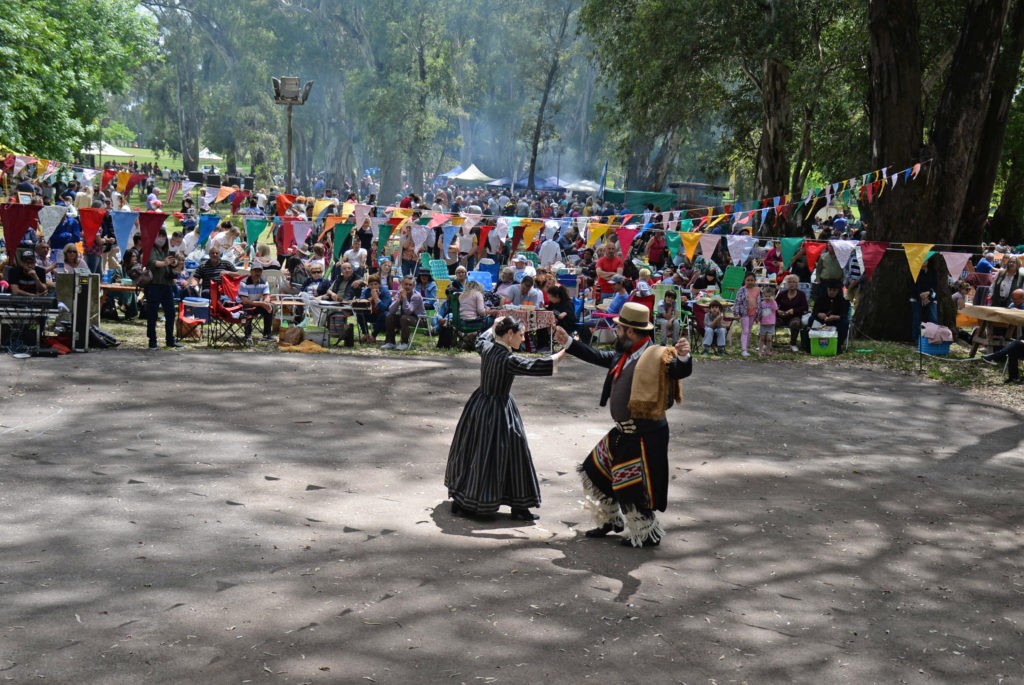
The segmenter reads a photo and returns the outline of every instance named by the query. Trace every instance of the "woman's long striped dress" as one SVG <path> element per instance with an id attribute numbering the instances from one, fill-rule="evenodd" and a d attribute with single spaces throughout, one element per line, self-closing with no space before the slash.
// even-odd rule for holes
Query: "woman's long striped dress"
<path id="1" fill-rule="evenodd" d="M 554 366 L 551 357 L 528 359 L 512 353 L 508 347 L 493 339 L 488 330 L 477 339 L 477 350 L 482 358 L 480 387 L 474 391 L 465 406 L 454 435 L 448 458 L 445 481 L 450 497 L 469 513 L 492 514 L 502 505 L 518 508 L 538 507 L 541 500 L 538 482 L 532 461 L 521 416 L 510 390 L 516 376 L 552 376 Z"/>

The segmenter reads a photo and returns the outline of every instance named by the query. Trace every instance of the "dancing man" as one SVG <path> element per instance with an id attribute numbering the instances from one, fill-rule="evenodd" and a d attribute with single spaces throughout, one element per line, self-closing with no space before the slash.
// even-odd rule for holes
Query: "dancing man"
<path id="1" fill-rule="evenodd" d="M 562 327 L 556 330 L 556 340 L 572 355 L 589 363 L 608 368 L 599 405 L 609 405 L 615 425 L 590 453 L 579 468 L 588 507 L 598 527 L 584 533 L 587 537 L 602 538 L 613 532 L 625 532 L 622 545 L 637 547 L 657 546 L 664 534 L 654 512 L 666 510 L 669 477 L 668 458 L 669 429 L 665 416 L 667 408 L 681 399 L 681 380 L 692 372 L 689 340 L 683 336 L 674 347 L 653 345 L 650 335 L 653 328 L 648 307 L 637 303 L 626 303 L 615 320 L 617 337 L 614 351 L 600 351 L 573 339 Z"/>

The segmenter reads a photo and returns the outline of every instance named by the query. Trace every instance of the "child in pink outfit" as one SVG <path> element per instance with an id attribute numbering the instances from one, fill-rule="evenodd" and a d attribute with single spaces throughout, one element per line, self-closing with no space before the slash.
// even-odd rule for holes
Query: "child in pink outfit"
<path id="1" fill-rule="evenodd" d="M 756 276 L 752 273 L 748 273 L 745 277 L 743 287 L 738 290 L 733 307 L 734 315 L 741 321 L 741 345 L 742 349 L 741 356 L 750 357 L 748 349 L 751 330 L 753 323 L 759 320 L 761 313 L 761 292 L 756 283 Z"/>
<path id="2" fill-rule="evenodd" d="M 759 355 L 771 356 L 773 351 L 773 340 L 775 332 L 776 316 L 778 305 L 775 299 L 776 293 L 776 285 L 767 285 L 764 290 L 760 308 L 759 341 Z"/>

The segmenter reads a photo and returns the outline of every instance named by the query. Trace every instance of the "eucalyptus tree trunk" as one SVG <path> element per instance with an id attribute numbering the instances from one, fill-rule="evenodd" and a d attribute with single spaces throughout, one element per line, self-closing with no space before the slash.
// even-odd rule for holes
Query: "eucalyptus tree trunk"
<path id="1" fill-rule="evenodd" d="M 1012 245 L 1017 245 L 1024 242 L 1024 156 L 1014 153 L 1008 161 L 1009 171 L 1003 190 L 999 205 L 987 227 L 986 233 L 983 237 L 989 240 L 997 240 L 1004 238 Z"/>
<path id="2" fill-rule="evenodd" d="M 572 4 L 567 3 L 564 8 L 550 63 L 545 80 L 531 142 L 531 151 L 528 178 L 528 190 L 533 191 L 535 187 L 536 164 L 542 133 L 544 118 L 549 98 L 557 77 L 560 59 L 560 55 L 567 30 L 569 20 L 573 11 Z"/>
<path id="3" fill-rule="evenodd" d="M 754 197 L 771 197 L 786 194 L 789 177 L 789 163 L 786 151 L 790 136 L 791 116 L 791 95 L 789 89 L 789 68 L 778 60 L 769 58 L 765 61 L 760 90 L 763 110 L 763 122 L 757 157 Z"/>

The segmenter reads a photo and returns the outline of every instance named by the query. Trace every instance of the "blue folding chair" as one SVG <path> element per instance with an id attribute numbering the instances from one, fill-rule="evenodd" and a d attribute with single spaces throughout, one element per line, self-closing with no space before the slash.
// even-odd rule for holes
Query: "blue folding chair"
<path id="1" fill-rule="evenodd" d="M 467 277 L 468 280 L 477 282 L 481 284 L 485 291 L 490 291 L 493 286 L 493 279 L 491 273 L 487 271 L 469 271 Z"/>

